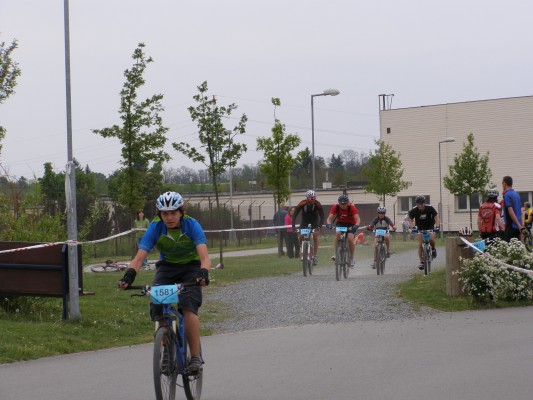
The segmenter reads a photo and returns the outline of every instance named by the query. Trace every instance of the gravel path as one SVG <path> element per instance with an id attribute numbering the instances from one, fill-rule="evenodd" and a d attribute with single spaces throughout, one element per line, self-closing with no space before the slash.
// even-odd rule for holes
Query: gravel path
<path id="1" fill-rule="evenodd" d="M 212 292 L 206 293 L 204 301 L 215 301 L 225 303 L 232 309 L 234 314 L 224 322 L 205 324 L 219 333 L 226 333 L 286 326 L 310 324 L 329 324 L 358 321 L 404 319 L 423 316 L 431 316 L 439 311 L 418 307 L 396 296 L 396 284 L 410 278 L 413 274 L 418 273 L 416 252 L 412 251 L 392 255 L 387 262 L 385 275 L 377 276 L 376 271 L 370 268 L 370 260 L 356 260 L 356 266 L 347 280 L 336 281 L 332 262 L 323 260 L 327 252 L 322 250 L 322 258 L 314 269 L 313 276 L 304 277 L 300 272 L 293 275 L 245 280 L 231 286 L 219 288 Z M 439 256 L 433 263 L 432 268 L 442 268 L 445 263 L 444 248 L 437 248 Z"/>

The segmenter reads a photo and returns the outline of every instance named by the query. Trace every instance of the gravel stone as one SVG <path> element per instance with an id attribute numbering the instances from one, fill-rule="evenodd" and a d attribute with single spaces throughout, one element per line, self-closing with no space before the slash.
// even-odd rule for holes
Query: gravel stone
<path id="1" fill-rule="evenodd" d="M 292 275 L 244 280 L 232 285 L 218 288 L 204 295 L 204 302 L 214 301 L 222 302 L 232 309 L 234 315 L 222 322 L 205 324 L 217 333 L 229 333 L 252 330 L 311 324 L 332 324 L 359 321 L 379 321 L 397 319 L 408 319 L 418 317 L 429 317 L 439 312 L 425 307 L 420 307 L 397 296 L 397 284 L 410 278 L 413 274 L 418 273 L 418 257 L 414 251 L 394 254 L 387 261 L 385 275 L 377 276 L 376 271 L 370 267 L 371 260 L 356 260 L 356 267 L 350 271 L 349 279 L 336 281 L 333 261 L 323 261 L 313 270 L 313 276 L 304 277 L 302 273 Z M 432 269 L 445 267 L 444 248 L 438 248 L 439 257 L 432 263 Z"/>

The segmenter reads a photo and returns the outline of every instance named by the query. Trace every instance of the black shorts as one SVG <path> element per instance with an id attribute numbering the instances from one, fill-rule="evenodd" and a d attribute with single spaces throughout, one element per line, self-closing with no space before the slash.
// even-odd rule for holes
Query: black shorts
<path id="1" fill-rule="evenodd" d="M 300 224 L 300 229 L 303 229 L 308 228 L 309 225 L 311 225 L 311 228 L 315 229 L 318 228 L 318 222 L 320 222 L 316 219 L 314 220 L 302 219 L 301 223 Z"/>
<path id="2" fill-rule="evenodd" d="M 192 282 L 196 280 L 198 270 L 200 269 L 200 262 L 194 262 L 186 265 L 180 264 L 173 264 L 163 261 L 159 261 L 156 265 L 157 269 L 153 281 L 153 286 Z M 198 314 L 199 307 L 202 305 L 202 290 L 200 286 L 192 286 L 187 288 L 179 295 L 178 310 L 186 310 Z M 155 305 L 151 303 L 150 310 L 152 320 L 156 320 L 160 318 L 162 314 L 162 305 Z"/>

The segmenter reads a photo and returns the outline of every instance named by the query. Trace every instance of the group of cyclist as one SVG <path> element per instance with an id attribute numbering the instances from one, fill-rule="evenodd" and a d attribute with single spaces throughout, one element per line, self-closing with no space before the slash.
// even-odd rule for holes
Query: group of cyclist
<path id="1" fill-rule="evenodd" d="M 137 253 L 131 262 L 123 277 L 118 283 L 119 289 L 127 289 L 132 285 L 148 254 L 154 247 L 158 249 L 160 255 L 152 285 L 165 285 L 195 281 L 199 285 L 191 287 L 179 297 L 178 307 L 184 317 L 186 334 L 190 348 L 191 357 L 187 369 L 192 373 L 203 369 L 203 362 L 200 352 L 200 340 L 198 311 L 202 303 L 202 291 L 200 287 L 209 285 L 209 272 L 211 264 L 207 248 L 207 240 L 201 225 L 193 218 L 187 215 L 183 198 L 179 193 L 170 191 L 160 195 L 156 200 L 157 216 L 149 224 L 139 243 Z M 331 209 L 326 221 L 326 227 L 332 229 L 334 225 L 348 227 L 350 262 L 351 267 L 354 263 L 355 235 L 361 222 L 359 211 L 346 194 L 342 194 L 335 205 Z M 324 209 L 316 197 L 315 191 L 307 190 L 305 199 L 298 203 L 295 209 L 292 222 L 294 230 L 296 218 L 301 214 L 300 227 L 313 227 L 314 255 L 313 261 L 316 265 L 318 258 L 318 231 L 324 222 Z M 425 204 L 425 197 L 417 196 L 417 206 L 409 214 L 412 229 L 415 223 L 421 229 L 428 229 L 433 226 L 433 221 L 439 226 L 438 216 L 434 208 Z M 386 215 L 386 208 L 380 206 L 377 210 L 377 217 L 365 228 L 370 230 L 377 229 L 395 230 L 394 224 Z M 150 304 L 150 314 L 153 321 L 163 321 L 161 305 Z M 387 256 L 390 256 L 389 238 L 387 233 L 386 240 Z M 335 251 L 341 233 L 337 232 L 335 240 Z M 432 246 L 435 257 L 434 240 L 432 236 Z"/>

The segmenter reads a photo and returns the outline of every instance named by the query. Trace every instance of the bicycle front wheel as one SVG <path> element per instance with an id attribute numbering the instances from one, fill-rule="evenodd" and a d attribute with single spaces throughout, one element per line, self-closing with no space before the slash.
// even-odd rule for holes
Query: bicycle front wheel
<path id="1" fill-rule="evenodd" d="M 335 276 L 337 281 L 339 281 L 341 277 L 342 272 L 343 260 L 342 258 L 343 254 L 342 250 L 342 246 L 339 244 L 336 251 L 335 266 Z"/>
<path id="2" fill-rule="evenodd" d="M 309 249 L 309 244 L 308 242 L 304 242 L 302 246 L 302 260 L 303 276 L 306 277 L 309 266 L 308 267 L 309 261 L 310 261 L 308 257 Z"/>
<path id="3" fill-rule="evenodd" d="M 429 275 L 431 271 L 431 250 L 430 246 L 427 246 L 426 249 L 424 259 L 424 275 Z"/>
<path id="4" fill-rule="evenodd" d="M 348 251 L 346 239 L 344 242 L 343 240 L 342 247 L 344 256 L 343 257 L 343 275 L 345 279 L 347 279 L 349 274 L 349 263 L 350 261 L 348 255 Z"/>
<path id="5" fill-rule="evenodd" d="M 156 400 L 175 400 L 177 374 L 175 365 L 176 353 L 176 344 L 172 337 L 169 327 L 160 327 L 156 332 L 154 341 L 153 364 L 153 375 Z"/>
<path id="6" fill-rule="evenodd" d="M 312 275 L 312 271 L 314 266 L 314 251 L 313 246 L 310 242 L 309 249 L 308 265 L 307 263 L 308 268 L 308 272 L 310 276 Z"/>
<path id="7" fill-rule="evenodd" d="M 527 251 L 532 252 L 533 252 L 533 242 L 531 234 L 528 231 L 524 236 L 524 243 L 527 250 Z"/>
<path id="8" fill-rule="evenodd" d="M 193 374 L 182 374 L 183 387 L 187 400 L 200 400 L 201 396 L 203 381 L 203 369 L 200 369 L 197 373 Z M 187 366 L 190 359 L 190 352 L 188 344 L 185 338 L 185 358 Z"/>
<path id="9" fill-rule="evenodd" d="M 378 249 L 378 257 L 377 270 L 378 275 L 382 275 L 384 274 L 386 258 L 386 254 L 385 249 L 383 245 L 380 245 Z"/>

